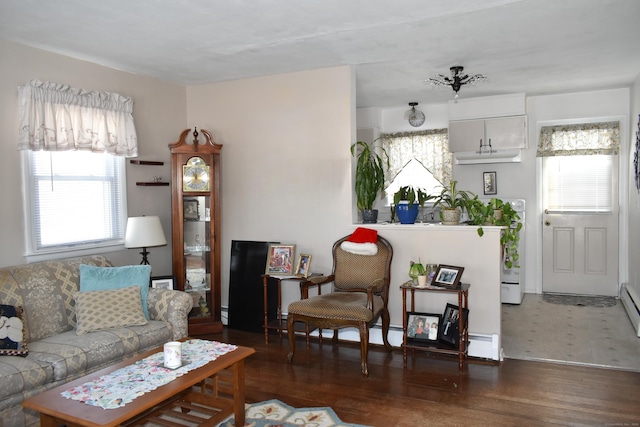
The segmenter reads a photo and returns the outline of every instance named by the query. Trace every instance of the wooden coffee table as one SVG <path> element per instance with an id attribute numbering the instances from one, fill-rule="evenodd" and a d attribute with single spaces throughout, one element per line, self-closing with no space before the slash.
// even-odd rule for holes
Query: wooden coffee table
<path id="1" fill-rule="evenodd" d="M 129 365 L 162 350 L 162 348 L 155 349 L 37 395 L 24 401 L 23 406 L 40 412 L 41 427 L 53 427 L 63 424 L 70 426 L 128 426 L 141 425 L 163 415 L 171 417 L 173 422 L 179 424 L 181 420 L 203 426 L 214 426 L 230 415 L 234 414 L 237 426 L 243 426 L 245 421 L 244 392 L 244 359 L 255 353 L 254 349 L 240 346 L 235 350 L 227 353 L 199 368 L 192 370 L 170 382 L 135 399 L 121 408 L 105 409 L 62 397 L 60 393 L 72 387 L 78 386 Z"/>

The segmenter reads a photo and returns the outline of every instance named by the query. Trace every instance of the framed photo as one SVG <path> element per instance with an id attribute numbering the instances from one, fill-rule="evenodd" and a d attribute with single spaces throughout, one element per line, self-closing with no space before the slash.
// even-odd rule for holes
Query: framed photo
<path id="1" fill-rule="evenodd" d="M 265 273 L 268 275 L 294 275 L 293 267 L 295 250 L 295 245 L 290 245 L 273 244 L 269 245 L 267 261 Z"/>
<path id="2" fill-rule="evenodd" d="M 460 336 L 459 323 L 460 315 L 462 315 L 462 319 L 463 328 L 466 328 L 469 312 L 468 308 L 463 310 L 462 314 L 458 306 L 448 303 L 443 314 L 438 339 L 439 341 L 458 348 Z"/>
<path id="3" fill-rule="evenodd" d="M 184 218 L 186 220 L 193 221 L 197 221 L 200 219 L 199 214 L 199 203 L 197 199 L 184 199 L 184 208 L 183 206 Z"/>
<path id="4" fill-rule="evenodd" d="M 432 282 L 432 285 L 450 288 L 455 289 L 458 285 L 460 281 L 462 274 L 464 270 L 464 267 L 460 267 L 445 265 L 438 265 L 434 278 Z"/>
<path id="5" fill-rule="evenodd" d="M 295 273 L 296 276 L 301 277 L 307 278 L 309 274 L 311 259 L 311 255 L 305 254 L 300 254 L 297 261 Z"/>
<path id="6" fill-rule="evenodd" d="M 156 277 L 151 277 L 150 282 L 151 288 L 158 289 L 174 290 L 175 277 L 173 276 L 154 276 Z"/>
<path id="7" fill-rule="evenodd" d="M 438 341 L 439 330 L 441 321 L 441 315 L 437 314 L 425 313 L 407 312 L 407 338 L 410 340 L 421 341 L 426 343 L 430 342 L 435 343 Z"/>
<path id="8" fill-rule="evenodd" d="M 496 172 L 483 172 L 483 187 L 485 195 L 497 195 L 497 177 Z"/>

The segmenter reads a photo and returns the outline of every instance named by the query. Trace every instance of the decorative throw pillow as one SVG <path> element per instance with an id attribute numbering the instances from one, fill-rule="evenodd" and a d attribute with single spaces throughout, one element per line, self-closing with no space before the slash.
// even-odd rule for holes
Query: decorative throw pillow
<path id="1" fill-rule="evenodd" d="M 150 319 L 148 311 L 147 300 L 149 289 L 151 270 L 151 266 L 147 265 L 137 265 L 117 267 L 98 267 L 82 264 L 79 266 L 80 276 L 80 292 L 104 290 L 110 290 L 133 286 L 138 286 L 141 294 L 143 312 L 147 320 Z"/>
<path id="2" fill-rule="evenodd" d="M 26 337 L 23 319 L 23 314 L 22 307 L 18 306 L 0 304 L 0 355 L 28 356 L 28 349 L 26 343 Z"/>
<path id="3" fill-rule="evenodd" d="M 73 293 L 76 304 L 76 315 L 77 319 L 76 334 L 82 335 L 92 331 L 114 328 L 148 324 L 142 309 L 140 290 L 135 286 L 112 290 L 81 292 Z"/>

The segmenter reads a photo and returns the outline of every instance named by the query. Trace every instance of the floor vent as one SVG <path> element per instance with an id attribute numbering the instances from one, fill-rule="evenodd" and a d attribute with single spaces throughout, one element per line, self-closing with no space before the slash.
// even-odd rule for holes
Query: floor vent
<path id="1" fill-rule="evenodd" d="M 637 295 L 632 289 L 628 289 L 626 285 L 623 285 L 621 295 L 621 300 L 626 310 L 629 317 L 638 337 L 640 337 L 640 312 L 639 308 L 640 304 L 640 300 Z"/>

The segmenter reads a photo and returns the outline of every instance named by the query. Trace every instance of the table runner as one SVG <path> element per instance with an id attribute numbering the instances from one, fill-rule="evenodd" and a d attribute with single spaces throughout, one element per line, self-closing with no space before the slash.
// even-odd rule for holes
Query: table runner
<path id="1" fill-rule="evenodd" d="M 164 368 L 164 355 L 161 351 L 126 367 L 117 370 L 96 380 L 63 391 L 61 395 L 66 398 L 79 401 L 89 405 L 102 407 L 104 409 L 112 409 L 121 407 L 144 394 L 170 382 L 188 372 L 216 359 L 220 356 L 235 350 L 238 346 L 212 341 L 193 339 L 182 343 L 182 357 L 183 365 L 176 369 Z"/>

